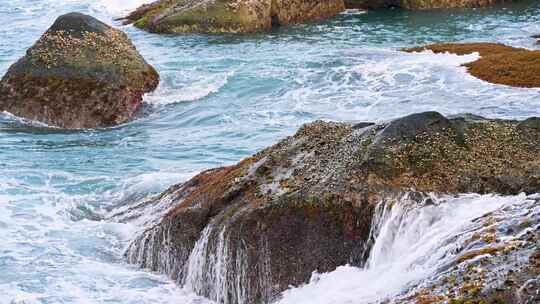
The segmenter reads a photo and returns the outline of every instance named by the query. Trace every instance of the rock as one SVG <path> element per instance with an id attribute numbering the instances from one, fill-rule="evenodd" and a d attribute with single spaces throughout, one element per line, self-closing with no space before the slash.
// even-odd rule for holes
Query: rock
<path id="1" fill-rule="evenodd" d="M 525 120 L 518 125 L 518 129 L 519 128 L 523 130 L 527 130 L 528 129 L 533 130 L 537 132 L 540 131 L 540 117 L 532 117 Z"/>
<path id="2" fill-rule="evenodd" d="M 307 283 L 313 271 L 326 272 L 344 264 L 363 265 L 371 243 L 368 239 L 375 207 L 381 201 L 392 201 L 410 191 L 442 193 L 459 193 L 468 192 L 514 194 L 522 192 L 532 193 L 540 191 L 540 177 L 531 171 L 532 167 L 540 168 L 538 160 L 540 153 L 540 131 L 533 128 L 526 134 L 520 131 L 518 121 L 492 120 L 471 115 L 446 118 L 435 111 L 411 115 L 381 124 L 363 124 L 360 129 L 353 124 L 318 121 L 304 126 L 294 135 L 233 166 L 205 171 L 184 184 L 174 186 L 157 198 L 143 204 L 169 210 L 132 242 L 126 253 L 128 262 L 167 274 L 178 282 L 219 303 L 268 303 L 291 285 Z"/>
<path id="3" fill-rule="evenodd" d="M 512 2 L 507 0 L 345 0 L 346 8 L 373 9 L 392 7 L 398 7 L 403 9 L 416 10 L 434 9 L 455 8 L 464 8 L 485 7 L 493 5 Z"/>
<path id="4" fill-rule="evenodd" d="M 447 118 L 436 112 L 425 112 L 414 114 L 401 118 L 397 119 L 382 130 L 376 140 L 410 139 L 413 139 L 420 134 L 438 132 L 442 132 L 446 130 L 452 129 L 453 125 Z"/>
<path id="5" fill-rule="evenodd" d="M 430 50 L 436 53 L 453 53 L 459 55 L 470 54 L 476 52 L 480 53 L 481 58 L 473 62 L 464 64 L 470 74 L 478 78 L 492 83 L 527 88 L 540 87 L 540 51 L 535 51 L 507 46 L 501 44 L 487 43 L 465 43 L 463 44 L 435 44 L 422 47 L 403 49 L 408 52 L 417 52 L 425 50 Z"/>
<path id="6" fill-rule="evenodd" d="M 371 126 L 376 124 L 372 122 L 358 122 L 353 125 L 353 129 L 361 129 Z"/>
<path id="7" fill-rule="evenodd" d="M 112 126 L 129 121 L 141 106 L 143 94 L 156 88 L 159 81 L 159 75 L 141 56 L 125 34 L 118 30 L 114 29 L 92 17 L 78 13 L 71 13 L 59 17 L 55 22 L 27 52 L 25 56 L 11 66 L 0 82 L 0 110 L 10 112 L 14 115 L 64 128 L 95 128 Z"/>
<path id="8" fill-rule="evenodd" d="M 200 1 L 160 0 L 148 5 L 144 5 L 123 19 L 125 24 L 132 23 L 137 27 L 156 33 L 175 33 L 198 32 L 204 33 L 239 32 L 253 32 L 267 30 L 277 26 L 321 20 L 336 15 L 345 9 L 343 0 L 292 0 L 288 1 L 278 0 L 218 0 L 214 1 L 206 0 Z"/>

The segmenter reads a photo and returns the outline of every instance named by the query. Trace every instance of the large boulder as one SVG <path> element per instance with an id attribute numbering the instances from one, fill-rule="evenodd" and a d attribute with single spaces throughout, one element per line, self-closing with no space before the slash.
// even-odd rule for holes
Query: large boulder
<path id="1" fill-rule="evenodd" d="M 434 111 L 412 115 L 381 124 L 364 123 L 352 124 L 316 121 L 301 128 L 296 134 L 233 166 L 205 171 L 184 184 L 174 186 L 158 197 L 144 203 L 146 209 L 165 213 L 133 241 L 126 253 L 128 262 L 167 274 L 178 282 L 220 303 L 268 303 L 291 285 L 299 285 L 308 281 L 313 271 L 328 272 L 343 264 L 363 265 L 371 243 L 368 239 L 375 207 L 380 201 L 392 201 L 411 191 L 446 193 L 468 192 L 513 194 L 521 192 L 531 193 L 540 191 L 540 132 L 536 118 L 524 122 L 491 120 L 471 115 L 447 118 Z M 132 211 L 117 215 L 117 219 L 134 217 Z"/>
<path id="2" fill-rule="evenodd" d="M 277 26 L 320 20 L 336 15 L 345 9 L 343 0 L 249 0 L 220 0 L 212 1 L 208 0 L 198 1 L 174 0 L 160 0 L 150 4 L 144 5 L 125 18 L 125 23 L 133 23 L 138 27 L 155 33 L 176 33 L 195 32 L 210 33 L 233 32 L 253 32 L 270 29 Z"/>
<path id="3" fill-rule="evenodd" d="M 59 17 L 54 23 L 27 52 L 25 56 L 11 66 L 0 82 L 0 110 L 9 112 L 18 116 L 65 128 L 86 128 L 107 127 L 123 123 L 132 118 L 141 105 L 143 94 L 154 90 L 159 82 L 159 75 L 142 57 L 130 41 L 126 34 L 103 23 L 90 16 L 78 13 L 71 13 Z"/>
<path id="4" fill-rule="evenodd" d="M 347 8 L 352 8 L 373 9 L 391 7 L 397 7 L 410 10 L 442 9 L 447 8 L 466 8 L 485 7 L 493 5 L 512 2 L 517 0 L 347 0 L 345 1 Z"/>
<path id="5" fill-rule="evenodd" d="M 408 52 L 416 52 L 429 50 L 435 53 L 451 53 L 461 55 L 477 53 L 481 56 L 479 60 L 464 64 L 470 74 L 478 78 L 492 83 L 520 87 L 533 88 L 540 87 L 540 51 L 517 48 L 495 43 L 448 43 L 446 44 L 435 44 L 419 47 L 404 49 Z"/>

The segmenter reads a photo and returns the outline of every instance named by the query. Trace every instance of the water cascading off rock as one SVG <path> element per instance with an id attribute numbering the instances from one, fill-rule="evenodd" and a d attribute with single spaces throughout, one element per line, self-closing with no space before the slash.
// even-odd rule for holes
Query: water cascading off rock
<path id="1" fill-rule="evenodd" d="M 510 194 L 540 192 L 540 154 L 538 117 L 521 122 L 492 120 L 470 115 L 448 118 L 432 111 L 412 115 L 381 124 L 357 124 L 317 122 L 302 127 L 297 134 L 233 166 L 205 171 L 184 184 L 172 187 L 164 195 L 146 204 L 160 204 L 164 198 L 170 203 L 169 210 L 156 224 L 152 224 L 132 242 L 126 254 L 129 262 L 167 274 L 178 282 L 219 303 L 268 303 L 278 299 L 283 290 L 308 282 L 313 272 L 329 272 L 345 264 L 363 266 L 373 242 L 369 242 L 374 210 L 380 201 L 394 200 L 413 189 L 420 192 L 451 193 L 473 192 Z"/>

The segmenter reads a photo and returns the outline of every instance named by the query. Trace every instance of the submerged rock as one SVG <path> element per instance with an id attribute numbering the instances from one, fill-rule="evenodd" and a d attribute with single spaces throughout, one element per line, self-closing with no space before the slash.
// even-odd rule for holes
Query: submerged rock
<path id="1" fill-rule="evenodd" d="M 391 201 L 409 191 L 444 193 L 471 192 L 513 194 L 523 192 L 531 193 L 540 191 L 540 132 L 535 123 L 486 119 L 472 115 L 447 118 L 436 112 L 427 112 L 412 115 L 381 124 L 363 123 L 359 125 L 318 121 L 304 126 L 294 135 L 233 166 L 205 171 L 184 184 L 173 186 L 162 195 L 144 204 L 171 208 L 167 213 L 132 242 L 126 254 L 128 261 L 169 275 L 178 282 L 219 303 L 268 303 L 291 285 L 307 283 L 313 271 L 328 272 L 343 264 L 363 265 L 371 243 L 368 239 L 375 206 L 382 201 Z"/>
<path id="2" fill-rule="evenodd" d="M 347 8 L 351 8 L 372 9 L 390 7 L 396 7 L 413 10 L 437 9 L 452 8 L 464 8 L 485 7 L 493 5 L 511 2 L 516 0 L 346 0 L 346 4 Z"/>
<path id="3" fill-rule="evenodd" d="M 209 33 L 232 32 L 253 32 L 270 29 L 277 26 L 320 20 L 336 15 L 345 9 L 343 0 L 292 0 L 288 1 L 276 0 L 220 0 L 212 1 L 208 0 L 200 1 L 166 0 L 160 0 L 150 4 L 144 5 L 125 18 L 125 23 L 132 23 L 139 28 L 158 33 L 175 33 L 196 32 Z"/>
<path id="4" fill-rule="evenodd" d="M 462 44 L 436 44 L 420 47 L 405 49 L 408 52 L 417 52 L 425 50 L 430 50 L 436 53 L 451 53 L 459 55 L 471 54 L 476 52 L 480 54 L 481 58 L 473 62 L 465 64 L 470 74 L 478 78 L 493 83 L 526 88 L 540 87 L 540 51 L 533 51 L 525 49 L 512 47 L 500 44 L 490 43 L 466 43 Z"/>
<path id="5" fill-rule="evenodd" d="M 0 110 L 10 112 L 14 115 L 64 128 L 85 128 L 108 127 L 129 121 L 141 106 L 142 95 L 155 89 L 160 79 L 154 68 L 147 64 L 124 33 L 112 28 L 92 17 L 78 13 L 71 13 L 59 17 L 55 22 L 27 52 L 25 56 L 11 66 L 0 82 Z"/>

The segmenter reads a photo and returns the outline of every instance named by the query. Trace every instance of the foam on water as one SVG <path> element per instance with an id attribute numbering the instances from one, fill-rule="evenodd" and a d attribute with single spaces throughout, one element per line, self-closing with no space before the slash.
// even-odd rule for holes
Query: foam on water
<path id="1" fill-rule="evenodd" d="M 426 279 L 446 264 L 450 264 L 456 257 L 456 253 L 466 238 L 455 240 L 455 237 L 475 225 L 472 220 L 505 206 L 526 201 L 527 197 L 523 195 L 512 197 L 503 197 L 488 195 L 471 195 L 457 197 L 433 198 L 434 202 L 418 208 L 416 202 L 402 199 L 395 204 L 382 203 L 378 206 L 377 215 L 373 222 L 372 232 L 375 240 L 366 265 L 363 269 L 349 266 L 343 266 L 330 273 L 314 274 L 310 283 L 284 292 L 279 304 L 348 304 L 377 303 L 405 291 L 422 280 Z"/>
<path id="2" fill-rule="evenodd" d="M 95 5 L 97 9 L 103 8 L 110 14 L 114 16 L 123 16 L 137 8 L 145 4 L 151 3 L 155 1 L 153 0 L 98 0 Z"/>
<path id="3" fill-rule="evenodd" d="M 146 191 L 150 188 L 183 179 L 178 174 L 160 177 L 144 174 L 134 179 L 128 179 L 120 192 L 113 191 L 97 195 L 90 194 L 70 195 L 59 191 L 59 181 L 65 181 L 64 186 L 85 184 L 95 182 L 99 177 L 87 179 L 76 175 L 60 173 L 56 174 L 52 173 L 42 177 L 34 177 L 42 181 L 32 184 L 20 180 L 3 178 L 0 184 L 0 193 L 8 193 L 0 196 L 0 239 L 3 245 L 0 251 L 0 266 L 4 274 L 0 276 L 0 303 L 118 303 L 170 303 L 176 301 L 185 301 L 185 303 L 209 303 L 208 301 L 178 287 L 167 279 L 126 265 L 122 260 L 124 249 L 130 239 L 139 228 L 130 224 L 115 223 L 100 220 L 101 214 L 107 213 L 102 208 L 121 200 L 126 193 L 132 194 L 138 191 Z"/>
<path id="4" fill-rule="evenodd" d="M 185 75 L 185 72 L 180 71 L 160 80 L 168 85 L 162 85 L 154 92 L 147 95 L 146 94 L 145 101 L 153 105 L 163 105 L 188 101 L 196 101 L 215 93 L 217 93 L 221 88 L 227 84 L 228 80 L 235 72 L 220 73 L 213 75 L 206 75 L 197 79 L 190 79 L 190 77 L 186 75 L 187 81 L 179 81 L 179 74 Z"/>

